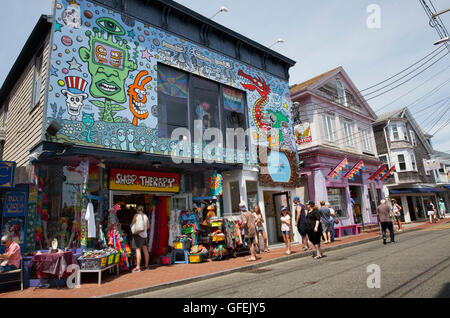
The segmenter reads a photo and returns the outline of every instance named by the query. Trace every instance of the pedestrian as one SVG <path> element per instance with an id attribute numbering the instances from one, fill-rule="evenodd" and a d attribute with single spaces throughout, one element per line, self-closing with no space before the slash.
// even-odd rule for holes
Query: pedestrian
<path id="1" fill-rule="evenodd" d="M 387 229 L 389 229 L 390 235 L 390 239 L 391 243 L 395 243 L 395 239 L 393 222 L 392 221 L 391 216 L 394 217 L 392 210 L 387 204 L 386 200 L 382 200 L 380 205 L 377 209 L 377 218 L 379 225 L 380 223 L 382 233 L 383 243 L 385 245 L 387 244 L 386 239 L 387 239 L 386 235 Z"/>
<path id="2" fill-rule="evenodd" d="M 132 248 L 135 249 L 136 255 L 136 268 L 133 269 L 132 272 L 141 272 L 141 263 L 142 257 L 141 250 L 144 255 L 145 266 L 144 269 L 147 269 L 149 266 L 149 253 L 147 247 L 147 240 L 150 229 L 149 219 L 144 213 L 144 207 L 138 205 L 137 212 L 134 216 L 131 224 L 133 233 L 133 228 L 138 229 L 132 235 Z M 143 231 L 139 230 L 143 229 Z"/>
<path id="3" fill-rule="evenodd" d="M 331 206 L 331 205 L 328 201 L 325 205 L 330 211 L 330 234 L 331 242 L 334 242 L 335 240 L 335 231 L 334 226 L 335 228 L 335 222 L 336 218 L 335 211 Z"/>
<path id="4" fill-rule="evenodd" d="M 325 244 L 329 244 L 331 242 L 330 225 L 330 210 L 325 205 L 326 201 L 321 201 L 320 203 L 321 207 L 319 211 L 321 216 L 321 220 L 323 231 L 324 241 Z"/>
<path id="5" fill-rule="evenodd" d="M 248 211 L 245 203 L 241 203 L 240 206 L 242 222 L 242 227 L 244 230 L 245 239 L 248 247 L 250 248 L 250 252 L 251 256 L 246 262 L 252 262 L 257 260 L 256 256 L 255 247 L 256 228 L 255 219 L 252 212 Z"/>
<path id="6" fill-rule="evenodd" d="M 429 223 L 431 224 L 433 223 L 434 215 L 434 206 L 431 201 L 432 200 L 428 200 L 426 204 L 425 205 L 425 209 L 426 207 L 427 214 L 429 218 Z"/>
<path id="7" fill-rule="evenodd" d="M 306 251 L 310 250 L 308 239 L 306 231 L 306 222 L 307 212 L 305 206 L 302 205 L 299 197 L 295 197 L 294 200 L 294 210 L 296 213 L 296 223 L 298 231 L 301 237 L 303 246 L 302 251 Z"/>
<path id="8" fill-rule="evenodd" d="M 392 199 L 391 201 L 392 205 L 392 208 L 394 215 L 396 221 L 398 226 L 398 231 L 401 232 L 402 232 L 402 228 L 401 213 L 402 207 L 398 204 L 396 199 Z"/>
<path id="9" fill-rule="evenodd" d="M 444 218 L 446 217 L 446 209 L 444 200 L 441 198 L 438 204 L 439 204 L 440 214 L 441 212 L 441 217 Z"/>
<path id="10" fill-rule="evenodd" d="M 307 205 L 308 210 L 307 219 L 307 223 L 306 225 L 308 238 L 315 247 L 316 253 L 315 259 L 319 259 L 323 257 L 321 249 L 320 244 L 322 233 L 321 216 L 318 208 L 313 201 L 309 201 Z"/>
<path id="11" fill-rule="evenodd" d="M 16 270 L 20 268 L 21 256 L 21 249 L 19 245 L 14 241 L 9 233 L 6 233 L 1 239 L 1 245 L 6 248 L 5 254 L 0 254 L 0 273 L 2 273 Z"/>
<path id="12" fill-rule="evenodd" d="M 291 254 L 290 243 L 290 232 L 291 220 L 290 216 L 287 211 L 287 207 L 283 206 L 281 208 L 281 213 L 282 215 L 280 219 L 281 221 L 281 229 L 283 237 L 287 250 L 286 249 L 286 254 L 289 255 Z"/>
<path id="13" fill-rule="evenodd" d="M 264 219 L 260 209 L 258 205 L 254 205 L 254 214 L 256 226 L 256 235 L 258 243 L 259 241 L 259 235 L 261 234 L 263 238 L 264 242 L 264 252 L 268 253 L 269 251 L 267 239 L 267 235 L 264 226 Z M 258 244 L 258 248 L 260 248 L 260 244 Z"/>

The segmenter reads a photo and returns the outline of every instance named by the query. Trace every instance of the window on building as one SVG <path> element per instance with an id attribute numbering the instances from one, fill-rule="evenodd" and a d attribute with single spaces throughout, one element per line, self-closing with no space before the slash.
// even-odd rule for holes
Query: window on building
<path id="1" fill-rule="evenodd" d="M 9 99 L 7 99 L 4 105 L 3 116 L 2 127 L 6 127 L 7 122 L 8 118 L 9 101 Z"/>
<path id="2" fill-rule="evenodd" d="M 324 133 L 326 140 L 330 141 L 334 141 L 334 133 L 332 121 L 332 116 L 329 114 L 326 114 L 322 115 L 323 126 L 324 128 Z"/>
<path id="3" fill-rule="evenodd" d="M 347 106 L 345 91 L 345 89 L 340 79 L 336 79 L 337 90 L 338 94 L 338 100 L 339 104 L 346 106 Z"/>
<path id="4" fill-rule="evenodd" d="M 361 132 L 362 138 L 363 150 L 368 151 L 372 151 L 372 149 L 370 139 L 370 134 L 369 129 L 362 129 Z"/>
<path id="5" fill-rule="evenodd" d="M 412 153 L 410 154 L 411 158 L 412 168 L 413 171 L 417 171 L 417 165 L 415 155 L 416 154 Z"/>
<path id="6" fill-rule="evenodd" d="M 399 171 L 406 171 L 407 169 L 405 157 L 402 153 L 401 155 L 398 155 L 398 159 Z"/>
<path id="7" fill-rule="evenodd" d="M 203 124 L 203 129 L 216 128 L 220 129 L 221 127 L 219 120 L 219 84 L 209 80 L 208 80 L 195 76 L 192 79 L 192 84 L 191 115 L 194 121 L 201 121 Z"/>
<path id="8" fill-rule="evenodd" d="M 414 132 L 413 130 L 410 130 L 410 134 L 411 142 L 413 146 L 417 146 L 417 144 Z"/>
<path id="9" fill-rule="evenodd" d="M 379 159 L 382 163 L 387 165 L 389 166 L 388 156 L 386 155 L 381 155 L 380 154 Z"/>
<path id="10" fill-rule="evenodd" d="M 230 191 L 231 201 L 232 213 L 235 214 L 240 214 L 241 212 L 239 208 L 239 206 L 240 202 L 241 202 L 239 181 L 235 181 L 230 183 Z"/>
<path id="11" fill-rule="evenodd" d="M 335 211 L 337 217 L 340 218 L 346 218 L 348 217 L 346 200 L 345 193 L 345 189 L 341 188 L 327 188 L 328 200 L 331 206 Z"/>
<path id="12" fill-rule="evenodd" d="M 42 82 L 42 76 L 43 54 L 43 50 L 42 48 L 38 54 L 37 54 L 35 58 L 34 71 L 34 78 L 32 94 L 33 94 L 32 99 L 32 103 L 31 108 L 34 108 L 39 102 L 41 94 Z"/>
<path id="13" fill-rule="evenodd" d="M 249 210 L 253 211 L 255 206 L 258 205 L 258 200 L 259 202 L 258 195 L 258 183 L 255 181 L 246 181 L 247 198 L 248 202 L 248 206 L 247 206 Z"/>
<path id="14" fill-rule="evenodd" d="M 344 122 L 344 129 L 345 133 L 346 141 L 347 146 L 349 146 L 353 147 L 354 145 L 352 129 L 353 124 L 349 122 L 345 121 Z"/>
<path id="15" fill-rule="evenodd" d="M 189 128 L 188 95 L 188 77 L 187 73 L 177 70 L 173 68 L 158 64 L 158 114 L 159 136 L 161 138 L 171 138 L 172 132 L 177 128 Z"/>
<path id="16" fill-rule="evenodd" d="M 393 138 L 392 140 L 396 141 L 400 139 L 399 137 L 399 133 L 397 124 L 393 124 L 392 127 L 392 138 Z"/>
<path id="17" fill-rule="evenodd" d="M 223 100 L 225 123 L 225 127 L 235 129 L 241 128 L 245 130 L 247 129 L 245 113 L 245 93 L 232 88 L 227 87 L 223 87 Z"/>
<path id="18" fill-rule="evenodd" d="M 406 127 L 402 126 L 403 139 L 406 141 L 408 141 L 408 136 Z"/>

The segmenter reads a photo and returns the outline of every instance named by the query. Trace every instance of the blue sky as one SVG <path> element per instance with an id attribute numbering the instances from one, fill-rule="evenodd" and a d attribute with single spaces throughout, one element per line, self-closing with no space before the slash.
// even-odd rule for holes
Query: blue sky
<path id="1" fill-rule="evenodd" d="M 291 69 L 291 84 L 296 84 L 342 65 L 359 90 L 362 90 L 391 76 L 419 60 L 436 48 L 433 44 L 438 38 L 436 31 L 428 26 L 428 19 L 418 0 L 326 0 L 322 1 L 290 0 L 271 1 L 267 0 L 178 0 L 178 2 L 208 17 L 212 16 L 221 6 L 226 6 L 230 12 L 220 14 L 213 20 L 268 47 L 280 37 L 287 41 L 272 48 L 278 52 L 296 61 L 297 65 Z M 389 93 L 368 102 L 375 111 L 383 107 L 381 113 L 413 104 L 411 110 L 418 123 L 424 123 L 425 130 L 433 127 L 433 132 L 450 119 L 450 111 L 445 114 L 446 104 L 438 104 L 428 110 L 428 107 L 450 95 L 450 71 L 444 69 L 450 65 L 450 53 L 442 60 L 414 79 Z M 38 19 L 41 14 L 51 13 L 52 0 L 15 0 L 2 2 L 0 25 L 1 52 L 3 61 L 0 65 L 0 84 L 3 82 Z M 450 152 L 450 125 L 435 134 L 433 144 L 435 149 Z M 369 4 L 377 4 L 381 10 L 381 29 L 368 29 L 366 22 L 370 14 L 366 11 Z M 438 10 L 450 7 L 448 0 L 432 0 Z M 445 24 L 450 30 L 450 12 L 441 16 Z M 433 93 L 433 90 L 442 84 L 441 88 Z M 399 99 L 387 107 L 384 107 L 397 99 Z M 434 75 L 443 70 L 438 76 Z"/>

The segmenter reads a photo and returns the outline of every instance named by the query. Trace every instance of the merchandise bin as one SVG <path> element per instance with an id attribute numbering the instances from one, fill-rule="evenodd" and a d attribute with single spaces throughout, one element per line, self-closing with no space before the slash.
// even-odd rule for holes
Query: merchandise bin
<path id="1" fill-rule="evenodd" d="M 183 242 L 174 241 L 174 249 L 179 250 L 187 250 L 191 248 L 191 241 L 181 241 Z"/>

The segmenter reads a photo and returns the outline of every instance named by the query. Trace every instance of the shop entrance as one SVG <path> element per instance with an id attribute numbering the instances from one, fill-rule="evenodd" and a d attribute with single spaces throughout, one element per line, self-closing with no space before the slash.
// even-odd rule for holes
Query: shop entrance
<path id="1" fill-rule="evenodd" d="M 289 205 L 289 193 L 287 192 L 279 193 L 281 192 L 276 192 L 264 191 L 264 196 L 266 219 L 266 227 L 268 238 L 270 244 L 275 244 L 283 242 L 283 239 L 281 231 L 281 207 L 286 206 L 292 219 L 291 207 Z"/>
<path id="2" fill-rule="evenodd" d="M 359 186 L 350 186 L 349 188 L 352 208 L 354 216 L 355 224 L 361 224 L 365 222 L 363 214 L 364 208 L 362 200 L 362 188 Z"/>

